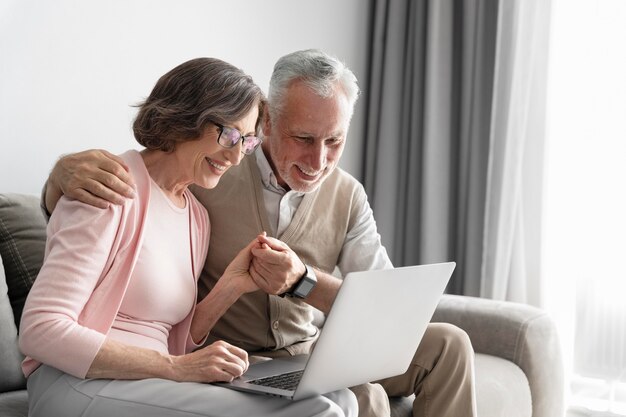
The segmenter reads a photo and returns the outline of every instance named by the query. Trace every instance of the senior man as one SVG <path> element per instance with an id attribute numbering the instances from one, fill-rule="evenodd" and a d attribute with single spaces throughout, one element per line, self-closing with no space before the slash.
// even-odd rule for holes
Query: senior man
<path id="1" fill-rule="evenodd" d="M 269 109 L 263 122 L 264 142 L 256 153 L 225 173 L 219 185 L 212 190 L 194 189 L 195 194 L 208 210 L 212 226 L 210 247 L 199 285 L 199 297 L 205 296 L 241 247 L 263 231 L 278 239 L 275 244 L 280 253 L 270 258 L 255 258 L 252 265 L 258 272 L 258 285 L 262 290 L 242 296 L 224 315 L 212 331 L 209 340 L 223 339 L 256 355 L 276 356 L 309 352 L 319 332 L 313 323 L 312 306 L 328 313 L 342 281 L 331 273 L 337 268 L 342 275 L 355 271 L 393 267 L 376 229 L 376 224 L 363 187 L 357 180 L 337 166 L 345 146 L 348 129 L 359 92 L 356 77 L 341 61 L 319 50 L 305 50 L 288 54 L 277 61 L 271 77 L 269 92 Z M 390 416 L 388 396 L 415 396 L 413 416 L 454 417 L 476 416 L 473 369 L 473 351 L 467 335 L 456 327 L 446 324 L 430 324 L 407 372 L 401 375 L 352 388 L 359 399 L 359 416 Z M 132 181 L 120 159 L 104 151 L 93 150 L 63 157 L 55 166 L 48 181 L 45 204 L 51 211 L 62 193 L 100 207 L 132 197 Z"/>

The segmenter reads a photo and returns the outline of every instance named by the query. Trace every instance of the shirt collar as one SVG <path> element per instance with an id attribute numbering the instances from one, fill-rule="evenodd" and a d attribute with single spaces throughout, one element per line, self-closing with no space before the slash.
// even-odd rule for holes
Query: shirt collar
<path id="1" fill-rule="evenodd" d="M 276 176 L 273 171 L 263 151 L 261 145 L 256 149 L 255 154 L 256 158 L 258 167 L 260 171 L 262 181 L 265 188 L 271 190 L 279 192 L 283 194 L 287 192 L 283 187 L 278 184 Z"/>
<path id="2" fill-rule="evenodd" d="M 267 190 L 273 191 L 284 195 L 289 192 L 282 187 L 282 186 L 278 184 L 276 175 L 270 165 L 269 162 L 264 153 L 260 145 L 255 152 L 257 163 L 261 176 L 262 183 Z M 291 190 L 289 193 L 290 194 L 303 197 L 304 193 Z"/>

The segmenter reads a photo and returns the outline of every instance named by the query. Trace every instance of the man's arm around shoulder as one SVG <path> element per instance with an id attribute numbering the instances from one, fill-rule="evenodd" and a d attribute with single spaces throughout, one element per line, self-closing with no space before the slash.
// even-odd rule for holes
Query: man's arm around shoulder
<path id="1" fill-rule="evenodd" d="M 88 150 L 81 152 L 67 155 L 60 158 L 53 168 L 42 192 L 42 207 L 48 213 L 52 213 L 59 199 L 64 195 L 90 205 L 101 208 L 106 208 L 111 204 L 123 204 L 125 198 L 131 198 L 135 197 L 133 180 L 129 172 L 129 168 L 121 158 L 104 150 Z"/>

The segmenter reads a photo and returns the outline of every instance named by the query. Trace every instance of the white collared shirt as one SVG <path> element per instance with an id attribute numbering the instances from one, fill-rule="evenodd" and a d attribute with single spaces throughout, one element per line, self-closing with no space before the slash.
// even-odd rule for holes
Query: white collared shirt
<path id="1" fill-rule="evenodd" d="M 366 201 L 358 215 L 357 220 L 353 228 L 349 230 L 345 238 L 337 266 L 341 275 L 345 275 L 349 272 L 367 270 L 392 268 L 393 266 L 381 241 L 369 202 Z M 261 147 L 256 149 L 256 157 L 263 185 L 263 195 L 267 214 L 274 236 L 279 236 L 286 230 L 302 200 L 304 193 L 291 190 L 287 191 L 277 183 L 277 179 Z"/>

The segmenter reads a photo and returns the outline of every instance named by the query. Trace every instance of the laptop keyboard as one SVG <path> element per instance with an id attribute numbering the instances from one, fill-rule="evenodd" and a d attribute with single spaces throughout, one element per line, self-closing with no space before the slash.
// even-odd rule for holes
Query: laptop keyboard
<path id="1" fill-rule="evenodd" d="M 252 384 L 287 390 L 295 390 L 303 374 L 304 370 L 299 371 L 291 372 L 274 376 L 261 378 L 255 380 L 247 381 Z"/>

